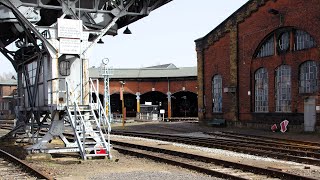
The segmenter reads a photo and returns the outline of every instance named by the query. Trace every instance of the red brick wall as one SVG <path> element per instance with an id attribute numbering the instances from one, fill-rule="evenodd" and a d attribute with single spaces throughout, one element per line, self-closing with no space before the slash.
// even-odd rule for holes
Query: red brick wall
<path id="1" fill-rule="evenodd" d="M 205 88 L 204 89 L 204 93 L 205 97 L 204 102 L 206 110 L 205 118 L 209 118 L 209 119 L 214 117 L 212 110 L 212 80 L 213 76 L 218 74 L 222 76 L 222 87 L 228 86 L 230 82 L 230 66 L 229 62 L 230 52 L 230 42 L 229 33 L 224 36 L 207 49 L 204 52 L 204 84 Z M 227 112 L 230 105 L 230 99 L 226 93 L 223 93 L 223 112 Z"/>
<path id="2" fill-rule="evenodd" d="M 153 91 L 152 90 L 154 87 L 154 91 L 158 91 L 167 94 L 168 90 L 168 80 L 152 79 L 150 80 L 146 80 L 142 81 L 136 80 L 124 80 L 125 82 L 124 87 L 124 91 L 125 93 L 136 94 L 136 92 L 140 92 L 140 94 L 142 94 Z M 170 92 L 173 94 L 180 91 L 183 91 L 183 87 L 185 87 L 185 91 L 189 91 L 195 93 L 197 93 L 197 81 L 196 79 L 192 80 L 176 79 L 171 79 L 170 78 L 169 83 Z M 121 86 L 119 80 L 111 80 L 110 83 L 110 94 L 112 94 L 119 93 Z M 102 80 L 100 80 L 99 85 L 99 90 L 100 94 L 104 94 L 104 85 Z"/>
<path id="3" fill-rule="evenodd" d="M 7 85 L 1 85 L 0 88 L 1 88 L 0 93 L 1 91 L 1 97 L 4 96 L 11 96 L 13 92 L 13 90 L 17 89 L 17 86 Z"/>
<path id="4" fill-rule="evenodd" d="M 292 83 L 292 112 L 289 116 L 294 118 L 295 114 L 303 118 L 303 101 L 305 97 L 298 93 L 299 64 L 307 60 L 315 60 L 319 62 L 320 52 L 319 54 L 320 35 L 319 31 L 320 23 L 319 19 L 320 5 L 319 0 L 309 0 L 306 4 L 306 0 L 282 0 L 256 1 L 252 0 L 239 10 L 234 15 L 227 19 L 213 31 L 200 40 L 196 40 L 197 50 L 199 52 L 204 51 L 204 67 L 203 71 L 204 75 L 204 83 L 203 92 L 205 97 L 206 111 L 204 119 L 209 119 L 216 116 L 212 111 L 211 83 L 213 75 L 217 74 L 221 74 L 223 78 L 223 87 L 227 87 L 233 84 L 234 79 L 233 74 L 238 72 L 237 83 L 238 88 L 237 97 L 238 95 L 239 120 L 254 120 L 254 72 L 261 67 L 267 68 L 269 81 L 269 119 L 282 117 L 286 116 L 281 113 L 275 113 L 275 92 L 274 87 L 275 69 L 282 64 L 290 65 L 291 69 Z M 279 28 L 290 27 L 308 32 L 315 40 L 317 44 L 316 48 L 301 51 L 289 52 L 283 55 L 276 55 L 257 59 L 253 58 L 255 51 L 264 38 Z M 223 93 L 223 117 L 230 120 L 234 119 L 230 113 L 233 103 L 237 103 L 231 93 Z M 280 16 L 267 13 L 272 8 L 278 10 L 283 16 L 280 24 Z M 237 70 L 229 68 L 236 52 Z M 237 41 L 230 37 L 233 29 L 237 30 Z M 248 91 L 251 91 L 251 96 L 248 95 Z M 236 45 L 237 49 L 233 49 Z"/>
<path id="5" fill-rule="evenodd" d="M 17 88 L 16 86 L 8 85 L 1 85 L 0 88 L 1 95 L 0 98 L 0 103 L 2 103 L 7 102 L 9 110 L 0 110 L 0 119 L 13 119 L 14 117 L 13 112 L 15 104 L 16 104 L 14 99 L 12 98 L 7 98 L 3 99 L 3 96 L 12 96 L 14 92 L 15 88 L 16 90 Z"/>
<path id="6" fill-rule="evenodd" d="M 283 55 L 277 55 L 269 57 L 254 59 L 253 56 L 260 42 L 269 34 L 279 28 L 280 22 L 280 17 L 267 12 L 271 7 L 283 14 L 283 25 L 280 27 L 293 27 L 297 29 L 303 30 L 309 33 L 319 42 L 320 36 L 318 28 L 320 24 L 318 18 L 320 7 L 320 3 L 316 0 L 312 0 L 307 3 L 303 0 L 278 0 L 277 2 L 269 1 L 256 12 L 239 24 L 239 39 L 238 43 L 239 49 L 239 95 L 240 101 L 239 105 L 240 109 L 240 119 L 244 120 L 251 119 L 250 111 L 254 111 L 254 72 L 261 67 L 267 68 L 269 80 L 269 112 L 275 112 L 275 92 L 274 87 L 275 69 L 283 63 L 291 66 L 292 84 L 292 112 L 303 113 L 303 97 L 298 94 L 298 83 L 299 65 L 306 60 L 315 60 L 319 61 L 319 49 L 315 48 L 301 51 L 289 52 Z M 249 89 L 251 92 L 251 96 L 248 96 Z M 250 82 L 250 77 L 252 81 Z"/>

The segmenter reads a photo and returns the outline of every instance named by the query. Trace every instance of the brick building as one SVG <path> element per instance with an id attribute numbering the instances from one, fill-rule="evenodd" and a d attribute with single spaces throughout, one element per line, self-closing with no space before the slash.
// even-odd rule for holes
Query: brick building
<path id="1" fill-rule="evenodd" d="M 120 96 L 122 92 L 124 101 L 123 105 L 126 109 L 126 117 L 136 117 L 140 111 L 140 107 L 147 102 L 149 102 L 158 107 L 165 110 L 165 118 L 186 117 L 197 117 L 197 67 L 181 67 L 179 68 L 172 64 L 166 64 L 157 66 L 141 68 L 129 68 L 113 69 L 113 74 L 110 78 L 109 87 L 110 85 L 111 112 L 117 114 L 122 114 L 122 102 Z M 0 82 L 0 114 L 0 119 L 14 119 L 14 107 L 16 103 L 13 97 L 17 87 L 17 80 L 12 81 Z M 100 69 L 92 67 L 88 69 L 90 78 L 99 80 L 99 97 L 102 103 L 104 98 L 104 87 L 103 76 L 100 75 Z"/>
<path id="2" fill-rule="evenodd" d="M 123 94 L 124 101 L 123 105 L 126 109 L 126 117 L 136 117 L 137 113 L 140 113 L 140 107 L 147 102 L 157 106 L 161 109 L 165 109 L 165 117 L 170 119 L 176 117 L 197 117 L 197 67 L 177 67 L 173 64 L 164 64 L 156 66 L 140 68 L 119 68 L 113 70 L 113 74 L 110 78 L 110 91 L 111 109 L 112 113 L 117 114 L 117 113 L 122 114 L 122 102 L 121 94 Z M 94 79 L 99 79 L 99 88 L 100 100 L 103 101 L 104 87 L 103 76 L 100 75 L 99 68 L 89 68 L 89 76 Z"/>
<path id="3" fill-rule="evenodd" d="M 0 120 L 5 119 L 12 119 L 15 117 L 14 112 L 14 108 L 15 104 L 14 95 L 16 91 L 17 87 L 17 81 L 15 80 L 8 80 L 6 81 L 1 81 L 0 84 Z"/>
<path id="4" fill-rule="evenodd" d="M 198 68 L 198 80 L 199 88 L 198 95 L 199 119 L 203 123 L 215 118 L 225 118 L 229 123 L 242 124 L 251 124 L 255 123 L 264 124 L 278 123 L 285 119 L 289 120 L 291 125 L 306 126 L 314 126 L 316 121 L 319 126 L 320 120 L 318 112 L 320 102 L 318 98 L 319 90 L 319 51 L 320 35 L 319 28 L 320 23 L 319 19 L 320 5 L 318 0 L 275 0 L 250 0 L 241 7 L 218 26 L 202 38 L 195 40 L 196 44 Z"/>

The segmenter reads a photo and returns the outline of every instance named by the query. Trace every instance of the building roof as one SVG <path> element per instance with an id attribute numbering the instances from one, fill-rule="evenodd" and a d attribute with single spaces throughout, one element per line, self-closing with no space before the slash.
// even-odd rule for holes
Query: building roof
<path id="1" fill-rule="evenodd" d="M 0 81 L 0 85 L 17 85 L 17 80 L 11 79 L 7 80 L 2 80 Z"/>
<path id="2" fill-rule="evenodd" d="M 112 79 L 122 79 L 122 78 L 126 79 L 133 78 L 135 79 L 140 78 L 169 78 L 190 77 L 197 77 L 197 67 L 184 67 L 178 68 L 172 64 L 167 64 L 169 65 L 162 65 L 143 68 L 125 68 L 113 69 L 113 75 L 109 77 Z M 95 68 L 91 67 L 93 68 L 89 68 L 89 76 L 92 78 L 101 78 L 104 76 L 101 76 L 99 72 L 100 68 Z"/>
<path id="3" fill-rule="evenodd" d="M 177 68 L 174 64 L 170 63 L 171 64 L 166 64 L 154 66 L 146 67 L 147 68 L 157 68 L 166 69 L 164 68 L 168 69 Z"/>

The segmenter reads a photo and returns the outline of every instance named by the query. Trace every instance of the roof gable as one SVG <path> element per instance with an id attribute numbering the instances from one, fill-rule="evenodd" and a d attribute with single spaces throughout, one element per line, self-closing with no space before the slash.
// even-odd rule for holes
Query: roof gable
<path id="1" fill-rule="evenodd" d="M 146 67 L 148 69 L 152 69 L 150 68 L 155 69 L 173 69 L 177 68 L 174 64 L 170 63 L 168 64 L 166 64 L 154 66 Z"/>

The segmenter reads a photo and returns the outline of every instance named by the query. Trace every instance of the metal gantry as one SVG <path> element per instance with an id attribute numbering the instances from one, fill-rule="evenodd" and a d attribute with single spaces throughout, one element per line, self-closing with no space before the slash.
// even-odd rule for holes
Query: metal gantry
<path id="1" fill-rule="evenodd" d="M 28 148 L 29 152 L 55 152 L 78 151 L 84 160 L 91 154 L 104 154 L 111 158 L 110 151 L 110 103 L 108 103 L 107 114 L 99 101 L 92 101 L 92 94 L 98 93 L 92 80 L 89 79 L 88 68 L 88 51 L 105 35 L 117 35 L 118 30 L 144 17 L 157 8 L 172 0 L 0 0 L 0 52 L 10 61 L 17 72 L 18 82 L 18 94 L 16 111 L 17 121 L 16 127 L 5 137 L 16 136 L 19 131 L 29 138 L 33 145 Z M 64 143 L 64 147 L 51 149 L 49 143 L 54 137 L 59 137 Z M 76 142 L 69 142 L 63 134 L 69 127 L 74 133 Z M 41 139 L 39 134 L 42 129 L 50 129 Z M 101 131 L 106 127 L 107 141 Z M 103 111 L 104 114 L 95 115 L 97 111 Z M 105 78 L 105 87 L 109 84 Z M 109 97 L 109 88 L 105 91 Z"/>

